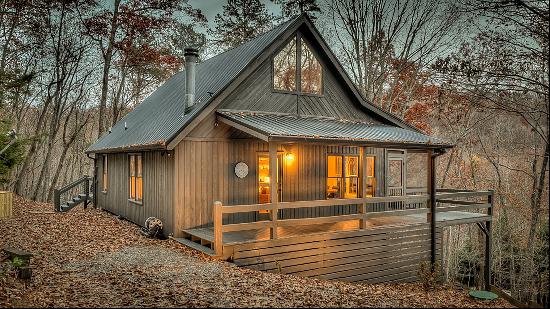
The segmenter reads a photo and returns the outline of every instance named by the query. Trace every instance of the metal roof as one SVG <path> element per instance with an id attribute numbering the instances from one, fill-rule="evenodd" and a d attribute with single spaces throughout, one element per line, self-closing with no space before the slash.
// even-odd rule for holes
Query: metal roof
<path id="1" fill-rule="evenodd" d="M 267 32 L 233 49 L 227 51 L 198 64 L 196 68 L 196 101 L 194 107 L 185 115 L 185 71 L 177 73 L 169 79 L 124 117 L 116 123 L 109 133 L 105 134 L 87 149 L 85 153 L 104 152 L 116 152 L 161 149 L 166 149 L 168 144 L 174 141 L 179 133 L 221 93 L 253 62 L 282 35 L 298 26 L 304 24 L 317 34 L 326 53 L 332 56 L 332 61 L 344 80 L 351 88 L 356 89 L 345 72 L 343 72 L 339 63 L 311 23 L 306 13 L 295 17 Z M 364 100 L 359 93 L 354 91 L 361 105 L 369 111 L 404 129 L 395 128 L 395 132 L 401 130 L 413 133 L 418 130 L 403 120 L 387 112 Z"/>
<path id="2" fill-rule="evenodd" d="M 442 148 L 452 147 L 451 144 L 441 139 L 410 130 L 388 125 L 382 125 L 358 121 L 316 116 L 276 113 L 243 111 L 227 110 L 218 110 L 217 113 L 223 122 L 248 132 L 267 141 L 276 140 L 328 140 L 338 142 L 353 142 L 367 144 L 407 144 L 411 146 Z"/>
<path id="3" fill-rule="evenodd" d="M 178 72 L 150 95 L 132 111 L 116 123 L 110 133 L 106 133 L 86 150 L 87 153 L 146 149 L 164 149 L 167 143 L 172 139 L 221 91 L 251 62 L 295 21 L 300 17 L 298 16 L 251 40 L 237 47 L 197 64 L 196 69 L 196 102 L 194 108 L 184 116 L 185 100 L 185 71 Z"/>

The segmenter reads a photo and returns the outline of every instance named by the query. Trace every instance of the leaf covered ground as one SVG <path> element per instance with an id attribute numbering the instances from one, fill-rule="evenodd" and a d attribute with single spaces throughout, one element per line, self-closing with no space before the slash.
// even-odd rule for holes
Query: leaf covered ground
<path id="1" fill-rule="evenodd" d="M 14 217 L 0 219 L 0 248 L 8 246 L 32 252 L 33 276 L 30 281 L 15 279 L 14 273 L 6 270 L 0 276 L 0 307 L 512 307 L 509 303 L 501 299 L 490 302 L 477 301 L 469 297 L 467 291 L 456 287 L 441 286 L 428 293 L 424 292 L 419 284 L 358 284 L 335 281 L 328 281 L 255 271 L 239 268 L 230 263 L 218 261 L 170 240 L 158 240 L 148 239 L 140 235 L 138 226 L 106 212 L 89 208 L 85 210 L 80 206 L 67 213 L 52 213 L 53 205 L 36 203 L 15 197 Z M 0 252 L 0 260 L 6 258 Z"/>

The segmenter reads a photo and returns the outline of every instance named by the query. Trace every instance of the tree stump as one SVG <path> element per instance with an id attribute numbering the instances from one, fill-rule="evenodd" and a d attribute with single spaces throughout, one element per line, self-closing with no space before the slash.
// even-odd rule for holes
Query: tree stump
<path id="1" fill-rule="evenodd" d="M 13 193 L 9 191 L 0 191 L 0 218 L 7 218 L 12 216 L 13 200 Z"/>

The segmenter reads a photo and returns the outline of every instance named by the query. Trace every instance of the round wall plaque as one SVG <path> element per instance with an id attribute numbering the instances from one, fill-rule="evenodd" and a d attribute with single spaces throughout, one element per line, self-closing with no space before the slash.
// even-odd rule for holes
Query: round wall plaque
<path id="1" fill-rule="evenodd" d="M 240 178 L 243 178 L 247 176 L 248 172 L 248 166 L 246 163 L 242 162 L 238 162 L 235 166 L 235 175 Z"/>

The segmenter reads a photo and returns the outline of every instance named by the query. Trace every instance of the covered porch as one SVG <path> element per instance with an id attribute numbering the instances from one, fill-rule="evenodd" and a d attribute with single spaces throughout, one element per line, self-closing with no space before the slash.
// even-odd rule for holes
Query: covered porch
<path id="1" fill-rule="evenodd" d="M 488 246 L 492 211 L 492 191 L 435 190 L 435 160 L 451 145 L 416 131 L 394 127 L 324 117 L 241 111 L 218 111 L 218 122 L 265 142 L 264 152 L 258 152 L 252 175 L 256 180 L 256 203 L 224 203 L 212 200 L 212 224 L 184 229 L 179 241 L 209 254 L 250 268 L 355 281 L 372 281 L 412 280 L 420 262 L 430 259 L 432 263 L 441 258 L 441 228 L 450 225 L 476 223 L 486 232 Z M 254 214 L 243 221 L 227 219 L 240 214 Z M 235 168 L 243 162 L 235 162 Z"/>

